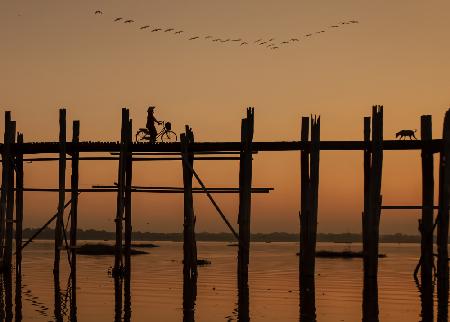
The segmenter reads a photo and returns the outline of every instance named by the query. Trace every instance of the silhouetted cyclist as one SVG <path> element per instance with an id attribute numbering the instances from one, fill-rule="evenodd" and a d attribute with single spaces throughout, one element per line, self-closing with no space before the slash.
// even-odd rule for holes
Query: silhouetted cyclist
<path id="1" fill-rule="evenodd" d="M 156 143 L 157 131 L 155 127 L 155 123 L 159 123 L 157 124 L 161 126 L 162 122 L 157 120 L 154 115 L 154 111 L 155 107 L 154 106 L 150 106 L 149 108 L 148 106 L 148 111 L 146 127 L 148 130 L 150 138 L 150 142 L 152 143 Z"/>

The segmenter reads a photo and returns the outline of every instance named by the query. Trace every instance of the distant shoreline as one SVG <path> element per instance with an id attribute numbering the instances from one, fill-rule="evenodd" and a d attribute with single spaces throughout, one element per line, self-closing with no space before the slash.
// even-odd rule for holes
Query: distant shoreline
<path id="1" fill-rule="evenodd" d="M 251 235 L 251 240 L 257 242 L 299 242 L 299 234 L 280 232 L 273 233 L 256 233 Z M 183 233 L 166 233 L 140 232 L 133 232 L 133 240 L 138 241 L 170 241 L 179 242 L 183 241 Z M 317 242 L 352 243 L 362 242 L 361 234 L 351 233 L 317 233 Z M 115 240 L 115 233 L 102 230 L 87 229 L 89 230 L 78 229 L 78 240 Z M 398 234 L 388 234 L 380 235 L 380 243 L 420 243 L 420 235 L 409 235 L 397 233 Z M 196 234 L 197 241 L 211 241 L 234 242 L 235 240 L 231 233 L 216 233 L 200 232 Z M 35 239 L 48 240 L 54 240 L 54 229 L 46 229 Z M 23 230 L 23 239 L 29 239 L 37 230 L 33 228 L 27 228 Z"/>

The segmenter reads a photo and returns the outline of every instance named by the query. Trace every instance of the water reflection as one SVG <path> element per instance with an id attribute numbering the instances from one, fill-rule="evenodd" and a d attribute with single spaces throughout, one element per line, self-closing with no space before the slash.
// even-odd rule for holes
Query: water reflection
<path id="1" fill-rule="evenodd" d="M 377 277 L 364 277 L 363 294 L 363 313 L 362 322 L 378 322 L 379 320 L 378 292 L 378 284 Z"/>
<path id="2" fill-rule="evenodd" d="M 190 269 L 185 266 L 184 265 L 183 284 L 183 322 L 195 322 L 195 304 L 197 293 L 197 275 L 192 273 Z"/>
<path id="3" fill-rule="evenodd" d="M 416 286 L 419 292 L 421 303 L 421 322 L 431 322 L 435 319 L 433 318 L 434 314 L 434 283 L 431 275 L 429 276 L 424 276 L 422 273 L 422 283 L 415 277 Z"/>
<path id="4" fill-rule="evenodd" d="M 301 276 L 300 279 L 300 314 L 299 312 L 301 322 L 315 322 L 316 320 L 315 292 L 315 280 L 314 276 Z"/>
<path id="5" fill-rule="evenodd" d="M 22 321 L 22 276 L 20 271 L 20 267 L 19 265 L 17 270 L 16 268 L 16 278 L 15 299 L 15 321 L 18 322 Z"/>
<path id="6" fill-rule="evenodd" d="M 438 302 L 437 317 L 437 321 L 440 322 L 447 321 L 448 317 L 448 313 L 449 291 L 449 279 L 448 262 L 447 267 L 445 272 L 438 272 L 437 279 L 437 296 Z"/>

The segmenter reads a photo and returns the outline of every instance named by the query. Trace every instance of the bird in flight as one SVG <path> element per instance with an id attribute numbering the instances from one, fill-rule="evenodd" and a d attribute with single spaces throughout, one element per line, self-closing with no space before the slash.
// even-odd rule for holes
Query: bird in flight
<path id="1" fill-rule="evenodd" d="M 332 25 L 332 26 L 329 27 L 331 28 L 338 28 L 340 26 L 336 25 Z"/>
<path id="2" fill-rule="evenodd" d="M 307 37 L 311 37 L 313 35 L 311 34 L 306 34 L 305 36 Z"/>
<path id="3" fill-rule="evenodd" d="M 293 42 L 297 42 L 300 40 L 297 38 L 291 38 L 291 41 Z"/>
<path id="4" fill-rule="evenodd" d="M 156 28 L 151 31 L 152 32 L 156 32 L 162 30 L 161 28 Z"/>
<path id="5" fill-rule="evenodd" d="M 169 32 L 175 30 L 173 28 L 169 28 L 165 30 L 163 31 L 165 32 Z"/>
<path id="6" fill-rule="evenodd" d="M 259 45 L 262 45 L 267 44 L 267 41 L 259 43 Z"/>
<path id="7" fill-rule="evenodd" d="M 184 32 L 185 31 L 180 30 L 178 31 L 176 31 L 175 34 L 180 34 Z"/>
<path id="8" fill-rule="evenodd" d="M 271 43 L 265 47 L 269 48 L 275 45 L 276 44 Z"/>
<path id="9" fill-rule="evenodd" d="M 146 29 L 150 27 L 149 25 L 145 25 L 145 26 L 140 27 L 141 30 Z"/>
<path id="10" fill-rule="evenodd" d="M 115 18 L 114 21 L 115 22 L 117 22 L 123 19 L 122 17 L 117 17 L 119 18 Z"/>
<path id="11" fill-rule="evenodd" d="M 360 22 L 355 20 L 351 20 L 348 22 L 355 24 L 355 23 L 359 23 Z"/>
<path id="12" fill-rule="evenodd" d="M 195 40 L 199 38 L 200 37 L 197 36 L 189 38 L 189 40 Z"/>
<path id="13" fill-rule="evenodd" d="M 248 42 L 242 42 L 240 45 L 240 46 L 247 45 L 248 45 Z"/>
<path id="14" fill-rule="evenodd" d="M 96 10 L 94 14 L 99 15 L 103 14 L 103 12 L 99 10 Z"/>
<path id="15" fill-rule="evenodd" d="M 289 44 L 289 41 L 284 41 L 282 42 L 280 43 L 282 44 Z"/>
<path id="16" fill-rule="evenodd" d="M 254 43 L 258 43 L 264 39 L 259 39 L 254 42 Z"/>
<path id="17" fill-rule="evenodd" d="M 236 39 L 231 40 L 234 42 L 238 42 L 243 40 L 240 38 Z"/>
<path id="18" fill-rule="evenodd" d="M 268 40 L 270 42 L 275 40 L 275 38 L 272 38 Z"/>
<path id="19" fill-rule="evenodd" d="M 272 49 L 270 50 L 275 50 L 280 48 L 276 46 L 275 46 L 270 48 Z"/>
<path id="20" fill-rule="evenodd" d="M 204 39 L 209 39 L 213 37 L 209 35 L 204 37 L 206 38 Z"/>
<path id="21" fill-rule="evenodd" d="M 123 22 L 125 23 L 132 23 L 135 21 L 130 19 L 125 21 Z"/>
<path id="22" fill-rule="evenodd" d="M 214 42 L 221 41 L 221 39 L 219 38 L 217 38 L 212 41 Z"/>

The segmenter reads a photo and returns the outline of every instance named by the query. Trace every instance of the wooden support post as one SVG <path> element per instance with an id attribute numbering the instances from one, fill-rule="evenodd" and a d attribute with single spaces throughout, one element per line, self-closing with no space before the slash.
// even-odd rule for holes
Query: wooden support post
<path id="1" fill-rule="evenodd" d="M 428 144 L 432 139 L 432 119 L 431 115 L 423 115 L 421 118 L 421 139 L 424 143 L 424 147 L 421 154 L 422 160 L 422 217 L 419 223 L 419 227 L 421 235 L 421 284 L 423 288 L 430 286 L 432 291 L 433 268 L 434 261 L 433 256 L 433 224 L 434 220 L 433 216 L 434 198 L 434 173 L 433 154 L 431 150 L 429 149 Z M 433 292 L 431 291 L 431 302 Z"/>
<path id="2" fill-rule="evenodd" d="M 60 129 L 59 136 L 59 189 L 58 210 L 58 214 L 56 219 L 55 232 L 55 244 L 54 263 L 54 267 L 53 271 L 56 275 L 59 273 L 60 263 L 60 252 L 62 245 L 64 224 L 63 221 L 64 210 L 65 200 L 65 186 L 66 158 L 66 109 L 59 109 L 59 125 Z"/>
<path id="3" fill-rule="evenodd" d="M 8 125 L 9 126 L 8 133 L 8 139 L 9 151 L 7 151 L 6 160 L 5 159 L 7 172 L 6 177 L 6 221 L 5 238 L 6 236 L 5 245 L 5 255 L 4 259 L 5 266 L 8 271 L 10 270 L 12 262 L 13 236 L 14 210 L 15 205 L 14 200 L 14 187 L 15 189 L 14 180 L 14 158 L 13 153 L 11 149 L 11 145 L 15 143 L 16 124 L 15 121 L 10 121 Z"/>
<path id="4" fill-rule="evenodd" d="M 244 283 L 248 283 L 248 271 L 250 244 L 250 226 L 251 204 L 252 167 L 252 149 L 254 126 L 254 108 L 247 108 L 247 117 L 242 120 L 241 129 L 241 146 L 240 161 L 239 184 L 240 193 L 239 194 L 239 212 L 238 216 L 239 232 L 238 268 L 238 284 Z"/>
<path id="5" fill-rule="evenodd" d="M 370 165 L 367 164 L 368 161 L 366 153 L 364 163 L 365 168 L 364 181 L 365 193 L 364 197 L 363 232 L 364 272 L 365 277 L 376 278 L 378 267 L 378 257 L 379 227 L 382 201 L 381 190 L 383 150 L 382 144 L 383 142 L 383 106 L 373 106 L 372 117 L 372 141 L 370 153 Z M 367 131 L 368 129 L 365 118 L 365 140 L 367 144 Z"/>
<path id="6" fill-rule="evenodd" d="M 190 144 L 194 143 L 194 136 L 191 128 L 186 125 L 184 133 L 180 135 L 182 159 L 185 161 L 182 163 L 184 191 L 184 213 L 183 236 L 183 303 L 184 321 L 193 321 L 194 313 L 194 306 L 197 290 L 197 278 L 198 274 L 197 267 L 197 252 L 195 232 L 195 225 L 196 219 L 194 211 L 192 190 L 193 172 L 194 155 L 190 149 Z"/>
<path id="7" fill-rule="evenodd" d="M 126 130 L 126 150 L 125 159 L 126 163 L 125 168 L 125 230 L 125 271 L 128 276 L 131 274 L 131 252 L 132 230 L 132 205 L 132 166 L 132 154 L 131 150 L 132 138 L 132 121 L 128 119 Z M 124 283 L 129 286 L 129 283 Z"/>
<path id="8" fill-rule="evenodd" d="M 436 239 L 438 256 L 437 265 L 437 285 L 438 307 L 438 316 L 447 317 L 448 312 L 449 284 L 448 248 L 449 220 L 450 188 L 450 110 L 448 110 L 445 115 L 443 129 L 443 141 L 442 150 L 440 154 L 439 175 L 439 206 L 437 224 L 437 241 Z"/>
<path id="9" fill-rule="evenodd" d="M 122 251 L 123 239 L 123 224 L 122 224 L 124 212 L 125 186 L 126 153 L 127 147 L 126 141 L 127 137 L 127 129 L 129 121 L 129 110 L 123 107 L 122 112 L 121 139 L 120 146 L 120 151 L 118 172 L 118 176 L 117 183 L 118 181 L 117 205 L 117 209 L 115 221 L 116 225 L 116 234 L 115 255 L 115 259 L 113 271 L 115 275 L 123 273 L 122 257 L 123 249 Z"/>
<path id="10" fill-rule="evenodd" d="M 23 154 L 17 152 L 15 166 L 16 170 L 16 228 L 15 232 L 16 246 L 16 277 L 21 275 L 22 249 L 22 234 L 23 212 L 23 188 L 24 182 L 23 159 Z M 23 134 L 19 133 L 17 137 L 17 143 L 22 145 L 23 141 Z"/>
<path id="11" fill-rule="evenodd" d="M 318 202 L 319 169 L 320 137 L 320 118 L 311 118 L 311 147 L 310 151 L 301 151 L 301 201 L 300 224 L 300 285 L 305 278 L 313 278 L 315 271 L 315 256 L 316 244 L 317 224 Z M 301 142 L 307 142 L 309 134 L 309 118 L 302 117 Z"/>
<path id="12" fill-rule="evenodd" d="M 2 164 L 2 176 L 0 208 L 0 258 L 4 258 L 5 233 L 6 225 L 6 215 L 7 193 L 7 180 L 8 166 L 8 162 L 6 162 L 10 150 L 9 137 L 9 133 L 11 118 L 11 114 L 10 110 L 5 112 L 4 129 L 4 146 L 2 152 L 2 160 L 6 160 Z"/>
<path id="13" fill-rule="evenodd" d="M 72 320 L 76 321 L 77 311 L 77 257 L 76 253 L 78 221 L 78 197 L 79 175 L 79 154 L 77 146 L 79 142 L 80 125 L 80 121 L 73 121 L 72 148 L 73 146 L 71 165 L 72 169 L 71 178 L 71 208 L 70 212 L 71 216 L 70 232 L 71 276 L 71 296 L 70 315 Z"/>
<path id="14" fill-rule="evenodd" d="M 363 167 L 364 173 L 364 209 L 362 215 L 362 235 L 365 236 L 367 235 L 367 231 L 368 221 L 369 216 L 365 216 L 365 214 L 369 213 L 369 185 L 370 179 L 371 157 L 371 150 L 370 143 L 371 135 L 370 137 L 371 127 L 371 117 L 364 117 L 364 141 L 365 145 L 364 154 L 364 169 Z M 363 254 L 367 253 L 367 243 L 363 241 Z"/>

